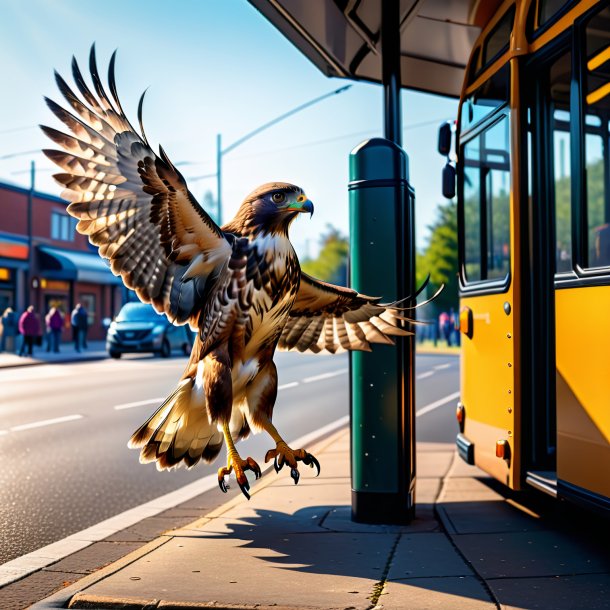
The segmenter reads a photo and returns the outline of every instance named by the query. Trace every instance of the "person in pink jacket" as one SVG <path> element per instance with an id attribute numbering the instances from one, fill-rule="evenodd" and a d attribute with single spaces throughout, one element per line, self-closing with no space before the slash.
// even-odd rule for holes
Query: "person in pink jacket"
<path id="1" fill-rule="evenodd" d="M 27 348 L 27 355 L 32 356 L 33 354 L 33 346 L 36 339 L 41 333 L 40 322 L 37 315 L 34 310 L 34 308 L 31 304 L 21 316 L 18 325 L 19 332 L 23 335 L 23 339 L 20 350 L 19 355 L 24 356 Z"/>

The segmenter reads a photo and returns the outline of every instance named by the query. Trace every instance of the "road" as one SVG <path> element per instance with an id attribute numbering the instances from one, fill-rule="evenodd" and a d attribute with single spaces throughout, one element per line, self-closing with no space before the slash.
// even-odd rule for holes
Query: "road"
<path id="1" fill-rule="evenodd" d="M 181 487 L 202 476 L 215 472 L 220 464 L 200 465 L 190 471 L 183 469 L 159 473 L 152 464 L 139 465 L 136 451 L 127 450 L 126 442 L 131 434 L 174 387 L 185 364 L 185 358 L 162 360 L 143 356 L 97 362 L 47 365 L 0 370 L 0 461 L 0 487 L 3 491 L 0 506 L 0 564 L 30 552 L 133 507 Z M 273 421 L 289 442 L 348 414 L 348 356 L 307 356 L 281 352 L 276 358 L 279 372 L 280 388 Z M 417 437 L 419 441 L 453 442 L 455 435 L 454 413 L 458 383 L 458 358 L 450 356 L 420 355 L 417 359 L 417 410 Z M 258 459 L 272 445 L 266 435 L 256 435 L 240 444 L 240 453 Z"/>

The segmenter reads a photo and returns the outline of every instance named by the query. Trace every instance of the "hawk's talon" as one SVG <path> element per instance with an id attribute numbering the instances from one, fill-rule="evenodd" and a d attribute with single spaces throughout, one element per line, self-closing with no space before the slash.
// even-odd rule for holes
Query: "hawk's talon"
<path id="1" fill-rule="evenodd" d="M 303 464 L 308 465 L 313 469 L 314 465 L 317 470 L 316 477 L 320 475 L 321 469 L 319 462 L 313 455 L 307 452 L 305 452 L 305 456 L 302 461 L 303 461 Z"/>
<path id="2" fill-rule="evenodd" d="M 250 488 L 249 484 L 246 479 L 246 483 L 242 483 L 238 481 L 238 485 L 240 489 L 244 495 L 249 501 L 250 499 L 250 495 L 248 492 Z"/>
<path id="3" fill-rule="evenodd" d="M 229 475 L 232 469 L 228 467 L 226 468 L 220 468 L 218 471 L 218 481 L 219 487 L 223 493 L 227 493 L 227 491 L 230 487 L 226 484 L 225 476 Z"/>
<path id="4" fill-rule="evenodd" d="M 225 477 L 234 471 L 238 486 L 247 499 L 251 499 L 249 493 L 250 487 L 245 471 L 250 470 L 254 473 L 256 480 L 262 476 L 262 471 L 256 461 L 249 457 L 244 460 L 237 456 L 230 456 L 228 466 L 218 470 L 218 482 L 220 488 L 225 494 L 230 487 L 225 481 Z"/>
<path id="5" fill-rule="evenodd" d="M 302 461 L 304 465 L 310 466 L 312 468 L 316 468 L 316 476 L 319 476 L 321 470 L 319 462 L 313 455 L 302 449 L 297 450 L 293 450 L 281 440 L 274 449 L 268 450 L 265 456 L 265 462 L 274 460 L 273 465 L 277 474 L 287 462 L 291 469 L 291 476 L 297 485 L 301 474 L 298 470 L 298 461 Z"/>

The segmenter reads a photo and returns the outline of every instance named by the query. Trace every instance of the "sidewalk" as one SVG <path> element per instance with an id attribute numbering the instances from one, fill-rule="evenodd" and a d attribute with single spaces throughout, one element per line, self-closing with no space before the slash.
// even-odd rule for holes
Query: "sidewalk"
<path id="1" fill-rule="evenodd" d="M 416 520 L 409 526 L 378 526 L 353 523 L 350 518 L 349 437 L 346 429 L 309 448 L 319 459 L 323 468 L 319 479 L 304 467 L 299 485 L 295 487 L 285 469 L 278 476 L 272 471 L 252 486 L 250 503 L 239 495 L 197 521 L 166 534 L 111 565 L 31 607 L 36 610 L 55 608 L 87 608 L 172 609 L 199 608 L 276 610 L 389 609 L 420 609 L 443 608 L 477 610 L 501 608 L 609 608 L 610 572 L 606 542 L 589 540 L 586 528 L 540 518 L 533 511 L 498 493 L 480 471 L 461 462 L 451 445 L 426 443 L 418 445 L 418 504 Z"/>
<path id="2" fill-rule="evenodd" d="M 0 369 L 52 363 L 56 363 L 86 361 L 97 360 L 107 358 L 108 354 L 105 347 L 105 341 L 88 341 L 88 348 L 80 352 L 76 352 L 73 343 L 68 343 L 60 344 L 60 353 L 46 352 L 46 347 L 35 347 L 33 357 L 21 357 L 16 354 L 4 352 L 0 353 Z"/>

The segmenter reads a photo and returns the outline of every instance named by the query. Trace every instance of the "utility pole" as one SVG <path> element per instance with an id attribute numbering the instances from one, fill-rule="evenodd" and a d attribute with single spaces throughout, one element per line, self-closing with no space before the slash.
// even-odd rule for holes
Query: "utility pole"
<path id="1" fill-rule="evenodd" d="M 32 160 L 30 166 L 30 187 L 28 191 L 27 204 L 27 224 L 28 246 L 28 267 L 26 277 L 26 308 L 31 302 L 31 292 L 33 288 L 34 270 L 33 235 L 33 200 L 35 188 L 35 177 L 36 169 L 34 160 Z"/>
<path id="2" fill-rule="evenodd" d="M 327 98 L 344 92 L 351 88 L 352 85 L 345 85 L 335 90 L 313 99 L 305 103 L 300 105 L 253 130 L 237 140 L 223 150 L 221 134 L 217 134 L 216 158 L 217 168 L 217 187 L 218 217 L 220 221 L 222 217 L 222 157 L 234 149 L 261 132 L 297 113 Z"/>

